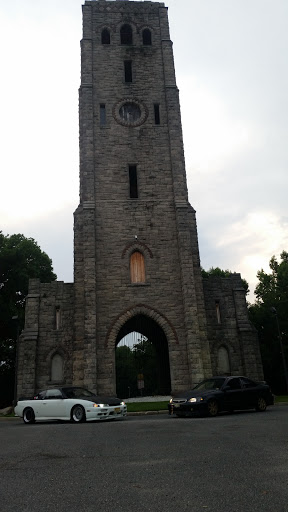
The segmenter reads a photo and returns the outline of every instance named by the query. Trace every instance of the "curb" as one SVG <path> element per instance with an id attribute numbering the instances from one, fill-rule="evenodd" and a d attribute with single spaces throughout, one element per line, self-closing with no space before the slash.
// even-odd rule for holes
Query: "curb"
<path id="1" fill-rule="evenodd" d="M 129 412 L 128 411 L 127 416 L 136 416 L 151 415 L 168 414 L 169 414 L 168 410 L 168 408 L 166 412 L 166 410 L 152 411 L 147 411 Z"/>
<path id="2" fill-rule="evenodd" d="M 17 420 L 21 420 L 21 418 L 17 416 L 12 417 L 10 416 L 6 417 L 8 416 L 0 416 L 0 421 L 9 421 L 9 420 L 13 421 L 19 419 Z"/>

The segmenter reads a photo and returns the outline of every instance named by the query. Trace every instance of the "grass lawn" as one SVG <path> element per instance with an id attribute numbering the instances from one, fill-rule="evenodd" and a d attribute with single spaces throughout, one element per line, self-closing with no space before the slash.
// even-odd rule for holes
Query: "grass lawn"
<path id="1" fill-rule="evenodd" d="M 168 413 L 168 401 L 165 401 L 161 402 L 140 402 L 126 403 L 128 412 L 132 412 L 151 411 L 166 410 Z"/>
<path id="2" fill-rule="evenodd" d="M 278 395 L 280 396 L 275 396 L 275 403 L 282 402 L 288 402 L 288 395 Z"/>

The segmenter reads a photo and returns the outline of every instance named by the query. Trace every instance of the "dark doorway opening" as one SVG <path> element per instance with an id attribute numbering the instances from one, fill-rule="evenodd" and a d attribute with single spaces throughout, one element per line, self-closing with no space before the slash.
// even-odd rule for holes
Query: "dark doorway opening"
<path id="1" fill-rule="evenodd" d="M 171 391 L 171 384 L 168 345 L 167 339 L 163 330 L 154 320 L 144 315 L 139 314 L 128 320 L 120 330 L 116 340 L 116 391 L 118 396 L 124 399 L 141 396 L 169 395 Z"/>

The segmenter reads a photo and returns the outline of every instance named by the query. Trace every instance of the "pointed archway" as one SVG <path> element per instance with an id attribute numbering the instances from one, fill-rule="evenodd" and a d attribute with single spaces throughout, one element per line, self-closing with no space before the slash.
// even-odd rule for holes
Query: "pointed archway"
<path id="1" fill-rule="evenodd" d="M 171 391 L 171 383 L 168 344 L 166 336 L 163 330 L 155 320 L 144 314 L 137 314 L 127 320 L 120 329 L 116 338 L 115 350 L 116 380 L 116 389 L 117 395 L 123 398 L 128 398 L 134 396 L 169 395 Z"/>

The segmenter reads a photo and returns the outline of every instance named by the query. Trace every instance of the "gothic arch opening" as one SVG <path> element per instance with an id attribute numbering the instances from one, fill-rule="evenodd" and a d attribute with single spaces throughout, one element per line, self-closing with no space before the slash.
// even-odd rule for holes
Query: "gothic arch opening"
<path id="1" fill-rule="evenodd" d="M 120 32 L 121 45 L 132 45 L 133 41 L 133 32 L 132 28 L 129 24 L 125 24 L 121 27 Z"/>
<path id="2" fill-rule="evenodd" d="M 142 35 L 143 41 L 143 45 L 152 45 L 152 38 L 151 31 L 147 28 L 143 30 Z"/>
<path id="3" fill-rule="evenodd" d="M 64 378 L 64 361 L 62 355 L 57 352 L 55 353 L 54 353 L 51 359 L 51 381 L 54 382 L 63 382 Z"/>
<path id="4" fill-rule="evenodd" d="M 222 345 L 218 348 L 217 355 L 217 374 L 220 375 L 231 375 L 231 369 L 229 353 L 228 349 L 223 345 Z"/>
<path id="5" fill-rule="evenodd" d="M 126 398 L 140 396 L 167 395 L 171 393 L 171 383 L 168 344 L 166 336 L 162 328 L 151 318 L 143 314 L 136 314 L 125 323 L 119 331 L 116 341 L 115 347 L 116 351 L 115 355 L 116 373 L 116 387 L 117 397 Z"/>
<path id="6" fill-rule="evenodd" d="M 101 42 L 102 44 L 106 44 L 110 45 L 110 33 L 108 29 L 106 28 L 105 27 L 102 31 L 101 36 Z"/>

